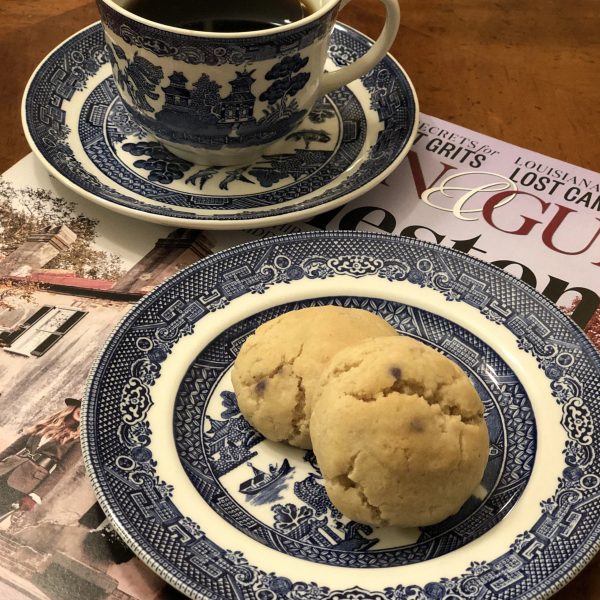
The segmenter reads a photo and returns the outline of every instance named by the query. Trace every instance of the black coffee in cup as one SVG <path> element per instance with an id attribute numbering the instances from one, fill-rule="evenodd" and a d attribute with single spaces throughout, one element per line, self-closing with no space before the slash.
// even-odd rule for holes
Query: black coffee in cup
<path id="1" fill-rule="evenodd" d="M 127 0 L 118 2 L 127 10 L 150 21 L 189 30 L 230 33 L 261 30 L 276 27 L 297 21 L 314 12 L 307 0 Z"/>

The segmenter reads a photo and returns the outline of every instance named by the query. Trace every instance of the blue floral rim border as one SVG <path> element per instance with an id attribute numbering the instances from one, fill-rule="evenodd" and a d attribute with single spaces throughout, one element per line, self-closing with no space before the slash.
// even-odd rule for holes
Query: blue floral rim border
<path id="1" fill-rule="evenodd" d="M 151 205 L 119 192 L 110 186 L 102 183 L 81 164 L 68 143 L 69 129 L 62 103 L 84 87 L 88 79 L 96 74 L 101 67 L 108 64 L 108 56 L 100 23 L 96 23 L 73 35 L 52 51 L 40 64 L 29 80 L 22 100 L 22 121 L 26 137 L 33 152 L 60 181 L 78 193 L 113 210 L 135 217 L 173 225 L 213 228 L 249 227 L 253 224 L 268 225 L 302 219 L 336 207 L 371 189 L 399 165 L 410 149 L 418 128 L 418 102 L 412 83 L 398 62 L 389 54 L 372 70 L 361 78 L 371 95 L 370 102 L 384 126 L 368 155 L 356 171 L 334 188 L 304 200 L 300 196 L 295 203 L 266 210 L 245 209 L 233 214 L 195 214 L 179 210 L 171 206 Z M 362 34 L 349 26 L 336 22 L 329 49 L 338 47 L 340 55 L 335 61 L 339 66 L 353 61 L 373 44 Z M 391 74 L 393 82 L 399 89 L 402 106 L 393 106 L 388 102 L 386 76 L 379 83 L 379 74 L 384 71 Z M 66 56 L 69 49 L 74 49 L 77 61 L 74 65 Z M 347 48 L 347 43 L 357 48 Z"/>
<path id="2" fill-rule="evenodd" d="M 232 571 L 237 583 L 252 575 L 252 582 L 271 597 L 335 599 L 365 597 L 381 600 L 407 600 L 418 596 L 441 598 L 547 598 L 579 572 L 600 547 L 600 501 L 593 491 L 600 483 L 593 460 L 600 443 L 594 436 L 600 425 L 600 408 L 592 401 L 600 386 L 600 355 L 576 324 L 534 289 L 494 266 L 450 249 L 392 235 L 357 232 L 309 232 L 251 242 L 207 257 L 170 278 L 136 305 L 114 331 L 90 372 L 82 416 L 82 443 L 85 465 L 102 507 L 126 541 L 147 564 L 174 586 L 194 598 L 214 598 L 214 594 L 183 572 L 174 572 L 163 565 L 167 562 L 131 523 L 123 522 L 123 510 L 112 494 L 110 481 L 103 473 L 104 464 L 97 451 L 98 439 L 90 414 L 111 406 L 110 398 L 101 393 L 103 372 L 112 362 L 130 326 L 146 313 L 173 307 L 175 300 L 188 318 L 169 310 L 171 322 L 154 323 L 161 337 L 171 341 L 152 358 L 160 363 L 180 337 L 190 333 L 202 314 L 225 307 L 225 296 L 200 298 L 189 289 L 197 278 L 205 290 L 209 280 L 214 288 L 216 271 L 226 263 L 229 270 L 235 261 L 263 263 L 262 279 L 229 289 L 231 297 L 260 292 L 267 286 L 301 278 L 299 267 L 310 278 L 325 278 L 339 273 L 359 278 L 371 274 L 392 281 L 404 281 L 441 292 L 448 301 L 461 301 L 478 309 L 488 319 L 504 326 L 518 338 L 520 347 L 534 357 L 550 382 L 555 402 L 563 409 L 562 425 L 569 438 L 563 451 L 566 465 L 553 497 L 541 503 L 541 516 L 531 529 L 518 535 L 506 553 L 489 562 L 473 562 L 463 575 L 429 583 L 425 586 L 403 585 L 368 594 L 359 588 L 335 591 L 305 582 L 297 582 L 252 568 L 239 552 L 225 552 L 206 539 L 209 551 L 217 554 Z M 284 248 L 292 257 L 304 254 L 304 266 L 281 270 L 268 258 Z M 196 527 L 196 535 L 203 535 L 197 524 L 179 522 L 187 527 L 186 536 Z M 576 512 L 578 504 L 586 505 L 584 511 Z M 189 296 L 187 308 L 181 298 Z"/>
<path id="3" fill-rule="evenodd" d="M 200 33 L 192 36 L 184 30 L 174 26 L 167 30 L 154 26 L 151 21 L 143 23 L 99 0 L 97 6 L 103 21 L 109 29 L 128 43 L 153 54 L 158 57 L 169 57 L 192 64 L 221 65 L 224 61 L 240 64 L 254 60 L 277 57 L 283 48 L 292 48 L 302 50 L 327 33 L 335 19 L 339 10 L 339 2 L 333 5 L 318 18 L 313 14 L 303 26 L 296 26 L 285 33 L 255 32 L 245 32 L 234 38 L 224 36 L 220 38 L 214 34 L 210 36 L 210 41 Z M 255 47 L 249 52 L 247 46 L 256 42 L 260 42 L 260 47 Z"/>

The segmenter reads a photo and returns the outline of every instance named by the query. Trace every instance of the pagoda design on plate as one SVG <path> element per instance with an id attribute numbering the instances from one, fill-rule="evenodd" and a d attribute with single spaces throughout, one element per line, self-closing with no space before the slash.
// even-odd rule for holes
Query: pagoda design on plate
<path id="1" fill-rule="evenodd" d="M 256 70 L 248 65 L 238 69 L 228 82 L 230 88 L 228 92 L 207 73 L 203 73 L 193 84 L 182 70 L 175 70 L 168 75 L 157 65 L 137 53 L 129 61 L 124 50 L 117 45 L 108 44 L 112 63 L 118 67 L 117 80 L 119 86 L 130 99 L 131 105 L 127 107 L 136 114 L 136 118 L 165 140 L 214 149 L 226 146 L 244 147 L 271 142 L 288 132 L 303 119 L 307 111 L 301 110 L 294 96 L 307 85 L 311 73 L 302 70 L 309 62 L 308 56 L 303 58 L 299 53 L 281 58 L 260 79 L 256 74 Z M 156 105 L 162 98 L 162 105 Z M 257 107 L 257 100 L 263 104 Z"/>
<path id="2" fill-rule="evenodd" d="M 254 70 L 249 70 L 236 71 L 236 77 L 230 81 L 231 92 L 222 99 L 219 93 L 221 86 L 204 74 L 193 85 L 191 91 L 187 86 L 188 80 L 183 73 L 177 71 L 169 76 L 169 85 L 162 88 L 165 96 L 165 100 L 162 110 L 155 115 L 158 121 L 166 123 L 180 120 L 182 112 L 188 116 L 187 121 L 194 131 L 209 128 L 220 128 L 232 135 L 242 124 L 249 125 L 255 125 L 254 110 L 256 98 L 252 91 L 252 86 L 256 81 L 253 76 Z"/>
<path id="3" fill-rule="evenodd" d="M 206 434 L 208 455 L 214 473 L 219 477 L 227 473 L 256 456 L 256 452 L 251 448 L 263 440 L 262 436 L 255 431 L 242 416 L 240 415 L 224 420 L 219 420 L 206 416 L 211 426 Z"/>

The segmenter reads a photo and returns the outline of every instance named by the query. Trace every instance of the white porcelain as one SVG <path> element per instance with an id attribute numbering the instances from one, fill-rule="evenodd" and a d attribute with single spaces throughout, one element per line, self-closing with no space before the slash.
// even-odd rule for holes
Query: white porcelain
<path id="1" fill-rule="evenodd" d="M 600 546 L 600 478 L 597 459 L 600 448 L 600 355 L 576 324 L 534 289 L 501 270 L 458 251 L 391 235 L 337 231 L 295 234 L 248 243 L 208 257 L 178 273 L 145 297 L 119 324 L 92 369 L 82 409 L 82 445 L 85 464 L 102 507 L 121 536 L 142 559 L 170 583 L 193 598 L 236 598 L 249 600 L 538 600 L 548 597 L 579 572 Z M 361 308 L 379 314 L 400 333 L 416 338 L 447 355 L 466 372 L 483 400 L 491 448 L 481 487 L 453 518 L 422 529 L 373 528 L 350 522 L 329 502 L 314 454 L 263 439 L 240 414 L 229 374 L 241 344 L 260 324 L 289 310 L 325 304 Z"/>
<path id="2" fill-rule="evenodd" d="M 381 0 L 386 7 L 386 19 L 380 37 L 364 57 L 332 73 L 323 73 L 331 36 L 338 11 L 350 0 L 314 0 L 317 10 L 303 19 L 271 29 L 239 33 L 218 33 L 187 30 L 152 22 L 126 10 L 124 0 L 97 0 L 119 96 L 135 121 L 178 157 L 197 164 L 222 166 L 247 165 L 266 152 L 271 145 L 289 135 L 310 111 L 318 99 L 366 74 L 384 57 L 395 38 L 399 26 L 400 16 L 397 0 Z"/>
<path id="3" fill-rule="evenodd" d="M 72 36 L 47 56 L 32 76 L 24 94 L 22 112 L 24 131 L 34 152 L 60 181 L 90 200 L 122 214 L 175 227 L 218 229 L 262 227 L 308 218 L 342 204 L 366 192 L 388 175 L 406 156 L 414 140 L 418 124 L 418 104 L 412 84 L 400 65 L 389 54 L 364 76 L 320 99 L 295 132 L 271 147 L 268 152 L 247 167 L 200 167 L 173 155 L 164 146 L 146 134 L 120 100 L 108 60 L 109 53 L 101 28 L 97 23 Z M 354 63 L 367 53 L 372 43 L 357 31 L 337 23 L 332 34 L 327 65 L 336 67 Z"/>

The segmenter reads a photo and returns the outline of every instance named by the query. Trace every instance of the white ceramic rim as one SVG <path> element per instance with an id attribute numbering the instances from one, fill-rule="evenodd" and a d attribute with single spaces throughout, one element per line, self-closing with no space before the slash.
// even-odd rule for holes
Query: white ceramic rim
<path id="1" fill-rule="evenodd" d="M 394 63 L 406 79 L 414 99 L 415 115 L 413 126 L 404 148 L 390 165 L 380 173 L 358 188 L 333 200 L 304 210 L 292 211 L 272 216 L 253 219 L 209 220 L 160 215 L 120 205 L 100 197 L 82 188 L 63 174 L 49 162 L 34 141 L 27 123 L 26 104 L 30 88 L 38 72 L 51 56 L 71 40 L 89 29 L 99 26 L 100 20 L 76 32 L 50 51 L 38 65 L 30 77 L 24 91 L 21 104 L 21 116 L 23 131 L 31 150 L 53 177 L 80 196 L 116 213 L 135 219 L 177 228 L 212 230 L 227 230 L 250 229 L 258 227 L 269 227 L 297 221 L 308 220 L 312 217 L 343 205 L 364 194 L 373 188 L 391 174 L 400 164 L 411 149 L 419 127 L 420 108 L 415 88 L 409 76 L 396 58 L 389 53 L 385 56 Z M 372 39 L 350 26 L 343 24 L 343 26 L 355 32 L 369 42 L 374 43 Z"/>
<path id="2" fill-rule="evenodd" d="M 112 0 L 98 0 L 102 3 L 131 20 L 162 31 L 193 37 L 211 39 L 222 39 L 226 38 L 236 39 L 252 37 L 262 37 L 286 32 L 303 26 L 319 19 L 329 11 L 337 4 L 341 4 L 342 0 L 328 0 L 323 6 L 313 13 L 297 21 L 284 25 L 269 29 L 248 31 L 244 32 L 208 32 L 193 30 L 166 25 L 141 17 L 133 13 L 122 7 Z"/>

